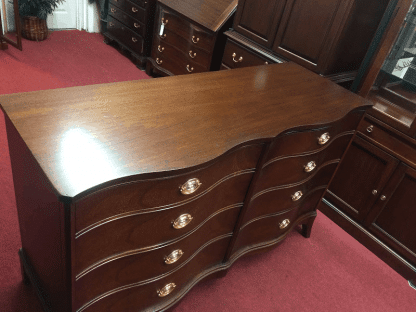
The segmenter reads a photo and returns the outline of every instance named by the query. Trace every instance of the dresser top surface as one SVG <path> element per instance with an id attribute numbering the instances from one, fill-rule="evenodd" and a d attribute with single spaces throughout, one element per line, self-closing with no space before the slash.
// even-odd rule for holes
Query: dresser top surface
<path id="1" fill-rule="evenodd" d="M 225 22 L 235 10 L 237 6 L 237 0 L 159 0 L 159 2 L 189 18 L 189 19 L 198 23 L 204 26 L 215 33 Z"/>
<path id="2" fill-rule="evenodd" d="M 0 96 L 0 104 L 20 134 L 41 167 L 59 194 L 72 197 L 83 191 L 107 181 L 139 174 L 168 171 L 196 166 L 216 158 L 237 145 L 252 140 L 273 137 L 285 130 L 296 126 L 320 124 L 340 119 L 352 109 L 370 103 L 362 98 L 315 74 L 293 63 L 284 63 L 224 71 L 133 81 L 12 94 Z"/>

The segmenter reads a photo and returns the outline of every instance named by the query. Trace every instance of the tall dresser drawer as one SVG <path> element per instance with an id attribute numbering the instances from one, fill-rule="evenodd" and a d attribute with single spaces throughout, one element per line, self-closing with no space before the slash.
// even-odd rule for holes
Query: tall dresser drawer
<path id="1" fill-rule="evenodd" d="M 120 0 L 116 1 L 114 0 L 110 0 L 110 3 L 114 5 L 109 9 L 108 13 L 111 14 L 115 14 L 119 12 L 120 10 L 128 14 L 137 20 L 141 22 L 144 22 L 146 10 L 142 8 L 135 3 L 133 3 L 128 0 Z"/>
<path id="2" fill-rule="evenodd" d="M 110 15 L 127 26 L 132 30 L 138 34 L 143 37 L 144 35 L 145 29 L 145 25 L 141 22 L 128 15 L 114 6 L 110 4 L 109 7 L 109 12 L 113 12 Z"/>
<path id="3" fill-rule="evenodd" d="M 263 65 L 275 63 L 275 62 L 269 59 L 263 57 L 257 54 L 256 55 L 254 51 L 250 51 L 242 47 L 228 38 L 227 41 L 222 61 L 227 67 L 232 68 L 237 68 L 253 66 Z"/>
<path id="4" fill-rule="evenodd" d="M 143 41 L 142 37 L 135 32 L 131 30 L 123 24 L 114 18 L 108 15 L 107 31 L 112 35 L 118 38 L 120 42 L 132 50 L 137 53 L 143 53 Z"/>

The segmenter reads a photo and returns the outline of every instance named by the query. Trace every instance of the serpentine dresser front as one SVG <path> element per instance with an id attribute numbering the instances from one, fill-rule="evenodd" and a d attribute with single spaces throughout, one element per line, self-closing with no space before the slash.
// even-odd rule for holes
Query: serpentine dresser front
<path id="1" fill-rule="evenodd" d="M 251 252 L 278 245 L 296 225 L 302 225 L 303 235 L 309 237 L 318 204 L 368 105 L 365 100 L 295 64 L 279 64 L 142 81 L 136 81 L 43 91 L 1 96 L 0 101 L 5 116 L 22 241 L 20 255 L 24 280 L 34 286 L 46 311 L 82 312 L 103 311 L 163 311 L 174 305 L 199 281 L 213 273 L 225 272 L 238 258 Z"/>

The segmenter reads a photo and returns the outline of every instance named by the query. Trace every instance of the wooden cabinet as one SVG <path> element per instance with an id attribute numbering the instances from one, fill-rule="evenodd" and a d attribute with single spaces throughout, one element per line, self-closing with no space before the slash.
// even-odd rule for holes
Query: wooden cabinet
<path id="1" fill-rule="evenodd" d="M 155 22 L 151 56 L 146 70 L 149 75 L 157 74 L 162 75 L 177 75 L 203 72 L 219 69 L 222 55 L 225 43 L 224 30 L 231 27 L 233 15 L 237 5 L 237 0 L 181 1 L 163 0 L 158 3 Z M 205 14 L 199 14 L 202 7 Z"/>
<path id="2" fill-rule="evenodd" d="M 367 0 L 303 0 L 263 0 L 259 1 L 251 0 L 243 0 L 239 2 L 233 27 L 235 31 L 247 39 L 245 46 L 254 53 L 259 54 L 258 46 L 262 47 L 270 57 L 277 57 L 295 62 L 319 74 L 338 82 L 352 80 L 363 59 L 389 1 Z M 230 35 L 231 41 L 236 35 Z"/>

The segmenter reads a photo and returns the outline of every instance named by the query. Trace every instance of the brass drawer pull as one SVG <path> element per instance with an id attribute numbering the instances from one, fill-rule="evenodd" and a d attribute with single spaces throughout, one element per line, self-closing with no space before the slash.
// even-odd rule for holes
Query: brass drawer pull
<path id="1" fill-rule="evenodd" d="M 191 73 L 194 69 L 193 67 L 189 67 L 191 66 L 189 65 L 186 66 L 187 71 Z"/>
<path id="2" fill-rule="evenodd" d="M 158 58 L 156 58 L 156 63 L 160 65 L 161 63 L 162 65 L 163 60 L 162 60 Z"/>
<path id="3" fill-rule="evenodd" d="M 174 283 L 169 283 L 162 288 L 156 291 L 159 297 L 164 297 L 168 295 L 173 291 L 176 286 L 176 284 Z"/>
<path id="4" fill-rule="evenodd" d="M 165 39 L 166 38 L 166 34 L 162 34 L 164 35 L 160 35 L 161 40 L 162 39 Z"/>
<path id="5" fill-rule="evenodd" d="M 366 129 L 368 133 L 369 133 L 373 132 L 374 127 L 375 126 L 371 125 L 366 128 Z"/>
<path id="6" fill-rule="evenodd" d="M 159 52 L 163 52 L 164 51 L 164 47 L 163 47 L 160 45 L 159 44 L 157 48 Z"/>
<path id="7" fill-rule="evenodd" d="M 113 13 L 117 12 L 115 11 L 117 10 L 113 8 L 112 7 L 110 11 Z"/>
<path id="8" fill-rule="evenodd" d="M 327 132 L 323 134 L 318 138 L 318 143 L 319 145 L 323 145 L 327 143 L 330 139 L 330 136 L 328 132 Z"/>
<path id="9" fill-rule="evenodd" d="M 139 41 L 134 37 L 132 37 L 132 41 L 135 42 Z"/>
<path id="10" fill-rule="evenodd" d="M 303 195 L 302 191 L 299 191 L 295 192 L 292 196 L 291 194 L 292 201 L 298 201 Z"/>
<path id="11" fill-rule="evenodd" d="M 180 192 L 184 195 L 188 195 L 193 193 L 203 184 L 197 178 L 194 178 L 190 179 L 182 185 L 180 187 Z"/>
<path id="12" fill-rule="evenodd" d="M 279 225 L 279 228 L 282 229 L 286 228 L 290 223 L 290 220 L 288 219 L 283 220 Z"/>
<path id="13" fill-rule="evenodd" d="M 177 249 L 167 256 L 166 256 L 164 260 L 165 264 L 172 264 L 179 260 L 182 256 L 184 254 L 182 250 L 178 249 Z"/>
<path id="14" fill-rule="evenodd" d="M 138 12 L 138 9 L 136 7 L 132 7 L 132 12 L 134 12 L 134 13 Z"/>
<path id="15" fill-rule="evenodd" d="M 180 215 L 177 219 L 173 221 L 173 227 L 176 229 L 181 229 L 185 227 L 191 222 L 193 218 L 190 214 L 187 213 L 185 214 Z"/>
<path id="16" fill-rule="evenodd" d="M 109 21 L 109 26 L 112 27 L 114 26 L 114 23 L 110 22 Z"/>
<path id="17" fill-rule="evenodd" d="M 166 22 L 164 18 L 162 18 L 161 21 L 162 25 L 166 25 L 168 22 L 167 18 L 166 20 Z"/>
<path id="18" fill-rule="evenodd" d="M 140 24 L 139 24 L 135 22 L 134 25 L 135 28 L 140 28 Z"/>
<path id="19" fill-rule="evenodd" d="M 372 192 L 373 195 L 377 195 L 378 192 L 375 188 Z"/>
<path id="20" fill-rule="evenodd" d="M 235 63 L 242 62 L 243 61 L 243 57 L 241 55 L 240 58 L 237 60 L 235 59 L 236 55 L 235 51 L 232 55 L 233 60 Z"/>
<path id="21" fill-rule="evenodd" d="M 386 196 L 384 195 L 383 195 L 379 198 L 383 201 L 386 200 Z"/>
<path id="22" fill-rule="evenodd" d="M 189 51 L 189 55 L 191 58 L 195 58 L 196 54 L 196 52 L 192 53 L 192 50 Z"/>
<path id="23" fill-rule="evenodd" d="M 264 65 L 268 65 L 269 64 L 266 60 L 264 64 Z"/>
<path id="24" fill-rule="evenodd" d="M 194 44 L 198 43 L 199 42 L 199 38 L 198 38 L 194 36 L 192 36 L 192 39 L 191 39 Z"/>
<path id="25" fill-rule="evenodd" d="M 308 162 L 304 167 L 304 171 L 306 172 L 310 172 L 313 171 L 316 167 L 316 163 L 313 161 Z"/>

